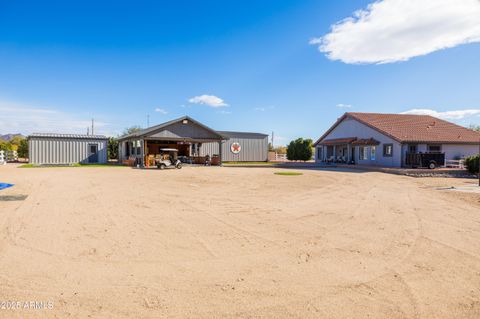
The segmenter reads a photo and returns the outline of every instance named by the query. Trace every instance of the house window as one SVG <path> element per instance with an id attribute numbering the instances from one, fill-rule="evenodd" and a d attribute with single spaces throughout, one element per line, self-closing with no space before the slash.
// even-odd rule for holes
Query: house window
<path id="1" fill-rule="evenodd" d="M 321 147 L 319 148 L 317 148 L 317 159 L 320 160 L 322 159 L 322 152 L 323 154 L 322 149 Z"/>
<path id="2" fill-rule="evenodd" d="M 136 141 L 137 149 L 136 154 L 139 155 L 141 155 L 141 141 L 139 140 Z"/>
<path id="3" fill-rule="evenodd" d="M 383 144 L 383 156 L 386 157 L 392 157 L 393 155 L 393 144 Z"/>
<path id="4" fill-rule="evenodd" d="M 427 148 L 428 152 L 435 153 L 440 153 L 441 151 L 441 145 L 427 145 Z"/>
<path id="5" fill-rule="evenodd" d="M 408 144 L 408 152 L 411 153 L 417 153 L 418 146 L 415 144 L 412 145 L 411 143 L 409 146 Z"/>
<path id="6" fill-rule="evenodd" d="M 360 147 L 359 148 L 359 160 L 367 160 L 368 158 L 368 147 L 364 147 L 362 146 Z"/>
<path id="7" fill-rule="evenodd" d="M 376 159 L 376 146 L 371 146 L 370 159 L 370 160 L 375 161 Z"/>

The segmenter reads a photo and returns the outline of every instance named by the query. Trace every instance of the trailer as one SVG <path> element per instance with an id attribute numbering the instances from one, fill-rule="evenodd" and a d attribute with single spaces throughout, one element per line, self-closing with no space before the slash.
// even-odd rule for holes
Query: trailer
<path id="1" fill-rule="evenodd" d="M 434 169 L 441 166 L 445 166 L 445 153 L 435 153 L 406 153 L 405 165 L 412 168 L 425 168 Z"/>

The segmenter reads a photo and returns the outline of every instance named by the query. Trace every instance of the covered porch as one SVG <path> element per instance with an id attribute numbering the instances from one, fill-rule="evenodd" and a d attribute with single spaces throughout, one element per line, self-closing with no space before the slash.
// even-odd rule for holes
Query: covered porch
<path id="1" fill-rule="evenodd" d="M 374 145 L 378 145 L 380 143 L 372 138 L 346 137 L 348 138 L 343 138 L 327 139 L 320 142 L 317 147 L 317 157 L 321 162 L 330 163 L 357 164 L 357 154 L 362 150 L 364 146 Z"/>
<path id="2" fill-rule="evenodd" d="M 355 156 L 354 155 L 355 150 L 352 144 L 357 138 L 355 137 L 350 137 L 346 138 L 340 138 L 324 140 L 318 144 L 317 149 L 318 154 L 318 158 L 323 162 L 328 163 L 354 163 Z"/>

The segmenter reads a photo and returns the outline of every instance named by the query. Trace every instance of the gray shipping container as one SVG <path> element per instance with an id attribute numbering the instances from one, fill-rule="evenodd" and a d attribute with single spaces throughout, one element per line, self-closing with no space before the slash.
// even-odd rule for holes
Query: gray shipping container
<path id="1" fill-rule="evenodd" d="M 256 161 L 268 161 L 268 135 L 259 133 L 216 131 L 226 138 L 226 140 L 222 142 L 222 161 L 237 161 L 241 162 Z M 203 143 L 199 150 L 200 156 L 213 155 L 219 155 L 219 144 L 215 142 L 213 143 Z M 233 153 L 231 148 L 233 143 L 238 143 L 241 148 L 238 154 Z"/>
<path id="2" fill-rule="evenodd" d="M 57 134 L 45 133 L 34 133 L 28 137 L 29 151 L 29 162 L 33 164 L 71 164 L 80 163 L 84 164 L 107 163 L 107 137 L 100 135 Z"/>

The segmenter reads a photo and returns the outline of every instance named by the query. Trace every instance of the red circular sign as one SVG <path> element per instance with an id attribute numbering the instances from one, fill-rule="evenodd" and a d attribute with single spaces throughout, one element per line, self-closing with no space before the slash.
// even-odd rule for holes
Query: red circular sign
<path id="1" fill-rule="evenodd" d="M 233 142 L 235 143 L 232 143 L 230 148 L 232 153 L 235 154 L 236 154 L 240 153 L 241 149 L 241 145 L 237 142 Z"/>

